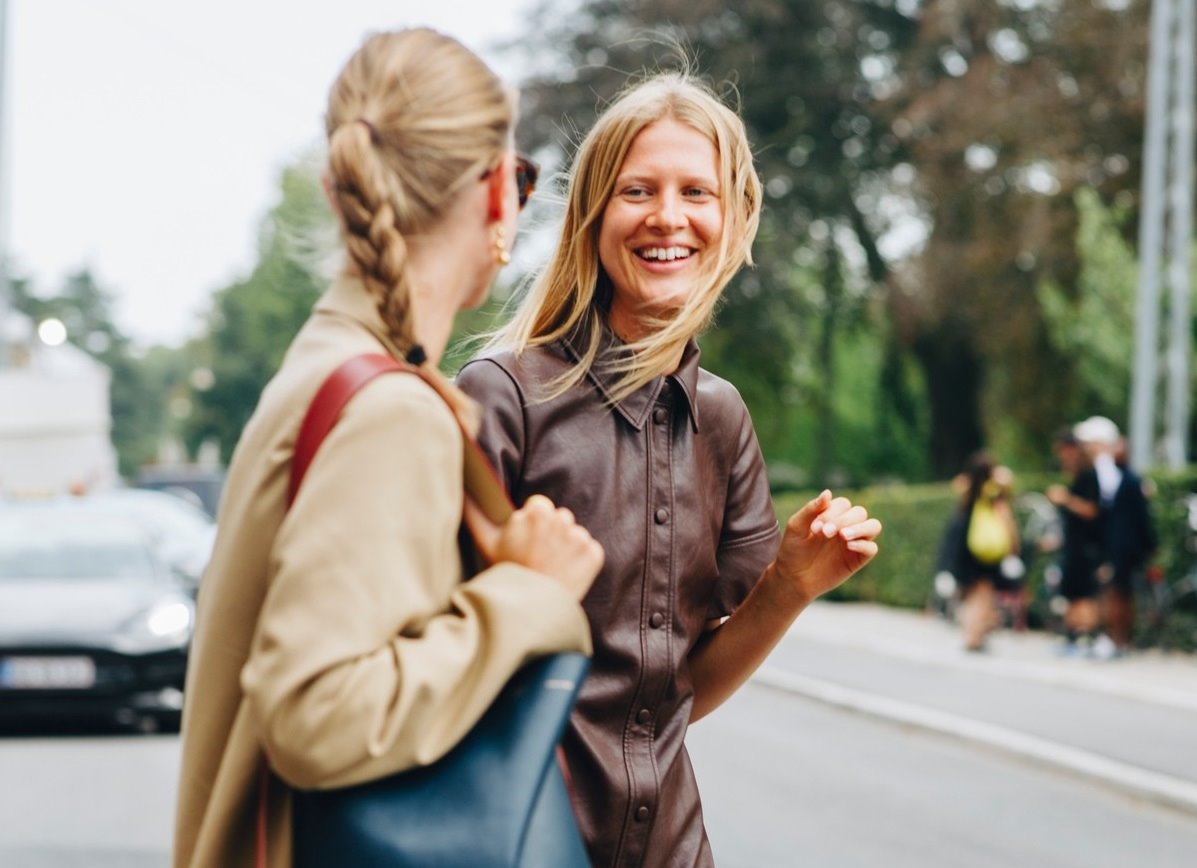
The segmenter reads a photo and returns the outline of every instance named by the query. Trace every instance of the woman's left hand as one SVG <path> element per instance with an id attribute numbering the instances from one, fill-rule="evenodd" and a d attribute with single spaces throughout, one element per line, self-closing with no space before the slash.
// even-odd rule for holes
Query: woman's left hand
<path id="1" fill-rule="evenodd" d="M 772 566 L 775 576 L 787 584 L 789 592 L 798 595 L 800 603 L 804 605 L 841 584 L 850 576 L 870 561 L 878 552 L 877 536 L 882 532 L 882 524 L 875 518 L 869 517 L 866 509 L 844 497 L 833 497 L 830 491 L 825 491 L 793 514 L 787 522 L 778 554 Z"/>

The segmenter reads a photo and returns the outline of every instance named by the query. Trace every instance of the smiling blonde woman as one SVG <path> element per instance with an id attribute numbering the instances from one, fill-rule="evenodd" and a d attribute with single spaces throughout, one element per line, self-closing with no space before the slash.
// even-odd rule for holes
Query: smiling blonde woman
<path id="1" fill-rule="evenodd" d="M 463 368 L 457 383 L 488 409 L 479 438 L 518 503 L 538 493 L 571 510 L 605 548 L 606 563 L 583 603 L 595 643 L 595 660 L 564 741 L 580 822 L 594 866 L 709 866 L 714 864 L 684 738 L 689 724 L 720 705 L 747 679 L 810 601 L 839 584 L 875 556 L 881 526 L 864 508 L 824 491 L 778 528 L 762 458 L 747 410 L 734 386 L 700 368 L 697 340 L 729 280 L 750 258 L 759 218 L 760 189 L 742 121 L 707 89 L 684 75 L 668 74 L 631 87 L 603 113 L 575 156 L 561 237 L 550 263 L 483 356 Z"/>

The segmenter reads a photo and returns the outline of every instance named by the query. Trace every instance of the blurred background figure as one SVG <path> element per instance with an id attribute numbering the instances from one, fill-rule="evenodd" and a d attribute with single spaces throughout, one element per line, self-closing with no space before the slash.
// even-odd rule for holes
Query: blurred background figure
<path id="1" fill-rule="evenodd" d="M 1053 451 L 1069 484 L 1051 485 L 1044 494 L 1060 510 L 1063 527 L 1063 550 L 1058 594 L 1067 602 L 1063 613 L 1065 644 L 1062 650 L 1066 654 L 1081 653 L 1091 647 L 1099 624 L 1096 571 L 1101 558 L 1101 538 L 1099 520 L 1099 487 L 1096 473 L 1085 451 L 1070 427 L 1057 432 L 1053 440 Z"/>
<path id="2" fill-rule="evenodd" d="M 937 584 L 945 582 L 945 572 L 954 577 L 961 596 L 959 615 L 966 651 L 983 651 L 988 634 L 997 623 L 996 593 L 998 588 L 1021 579 L 1021 562 L 1016 560 L 1019 553 L 1019 536 L 1010 503 L 1013 475 L 1009 468 L 997 464 L 988 453 L 978 452 L 971 457 L 965 470 L 957 479 L 961 500 L 944 533 L 939 554 Z"/>
<path id="3" fill-rule="evenodd" d="M 1106 632 L 1094 642 L 1094 652 L 1098 657 L 1107 658 L 1124 655 L 1131 648 L 1134 617 L 1134 578 L 1156 548 L 1156 535 L 1142 481 L 1125 463 L 1119 464 L 1119 456 L 1125 456 L 1125 447 L 1117 425 L 1106 417 L 1092 416 L 1077 425 L 1073 432 L 1092 462 L 1099 489 L 1100 562 L 1096 571 L 1102 622 Z"/>

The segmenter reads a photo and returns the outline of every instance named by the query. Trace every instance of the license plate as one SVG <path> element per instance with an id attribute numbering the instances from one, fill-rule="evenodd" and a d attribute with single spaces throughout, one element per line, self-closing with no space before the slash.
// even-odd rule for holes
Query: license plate
<path id="1" fill-rule="evenodd" d="M 20 690 L 39 689 L 85 689 L 94 686 L 96 678 L 95 662 L 90 658 L 83 656 L 71 657 L 14 657 L 0 658 L 0 689 Z"/>

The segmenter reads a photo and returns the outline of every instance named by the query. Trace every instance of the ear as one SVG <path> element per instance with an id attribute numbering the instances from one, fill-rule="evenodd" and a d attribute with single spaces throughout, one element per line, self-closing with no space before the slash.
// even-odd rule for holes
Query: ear
<path id="1" fill-rule="evenodd" d="M 509 153 L 505 153 L 498 164 L 487 176 L 488 188 L 488 222 L 494 223 L 503 220 L 504 213 L 506 180 L 511 171 L 509 163 L 512 157 Z"/>

